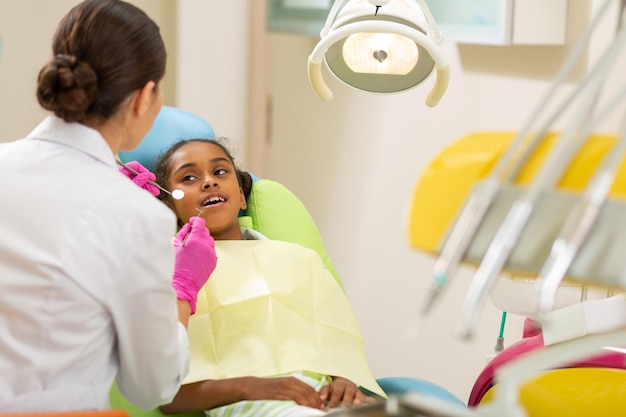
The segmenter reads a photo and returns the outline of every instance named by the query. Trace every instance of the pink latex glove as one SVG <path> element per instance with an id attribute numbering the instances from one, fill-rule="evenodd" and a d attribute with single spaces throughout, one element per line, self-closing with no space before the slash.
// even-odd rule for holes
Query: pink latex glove
<path id="1" fill-rule="evenodd" d="M 155 186 L 151 184 L 147 183 L 148 180 L 155 181 L 156 175 L 144 167 L 137 161 L 131 161 L 125 165 L 133 169 L 139 173 L 137 174 L 131 172 L 122 166 L 119 167 L 119 171 L 130 179 L 141 188 L 145 189 L 155 196 L 159 196 L 160 190 Z"/>
<path id="2" fill-rule="evenodd" d="M 177 234 L 174 240 L 174 248 L 176 253 L 175 268 L 172 285 L 179 299 L 189 301 L 193 315 L 196 310 L 197 294 L 209 278 L 216 266 L 217 259 L 214 240 L 206 226 L 205 220 L 199 217 L 191 217 L 188 223 L 183 226 Z"/>

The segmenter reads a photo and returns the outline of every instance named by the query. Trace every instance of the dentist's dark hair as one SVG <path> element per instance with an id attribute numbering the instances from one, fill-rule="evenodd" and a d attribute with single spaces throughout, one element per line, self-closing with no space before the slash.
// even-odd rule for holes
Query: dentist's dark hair
<path id="1" fill-rule="evenodd" d="M 52 57 L 40 70 L 38 78 L 37 97 L 41 106 L 67 122 L 104 121 L 110 118 L 130 95 L 152 80 L 157 84 L 164 77 L 166 65 L 166 52 L 159 28 L 142 10 L 131 4 L 120 0 L 85 0 L 77 5 L 61 20 L 53 38 Z"/>

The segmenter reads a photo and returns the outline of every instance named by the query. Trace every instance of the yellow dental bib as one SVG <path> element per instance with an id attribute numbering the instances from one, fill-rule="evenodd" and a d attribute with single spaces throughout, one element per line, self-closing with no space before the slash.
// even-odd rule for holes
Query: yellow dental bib
<path id="1" fill-rule="evenodd" d="M 268 240 L 215 241 L 218 259 L 217 266 L 210 279 L 198 295 L 197 310 L 188 325 L 191 355 L 190 371 L 183 383 L 246 376 L 269 377 L 296 371 L 305 371 L 334 376 L 341 376 L 381 396 L 386 396 L 373 377 L 366 361 L 361 333 L 353 311 L 344 293 L 315 251 L 287 242 Z"/>

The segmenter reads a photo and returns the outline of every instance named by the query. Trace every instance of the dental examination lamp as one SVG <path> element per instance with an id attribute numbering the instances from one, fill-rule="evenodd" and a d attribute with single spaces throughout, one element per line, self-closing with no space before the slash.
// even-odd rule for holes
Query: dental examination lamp
<path id="1" fill-rule="evenodd" d="M 435 21 L 424 0 L 335 0 L 321 33 L 321 39 L 309 56 L 308 65 L 308 74 L 311 86 L 323 101 L 332 101 L 333 95 L 322 77 L 322 60 L 326 63 L 328 69 L 340 80 L 351 87 L 368 92 L 385 94 L 405 91 L 414 88 L 426 80 L 435 69 L 437 73 L 435 84 L 426 99 L 426 104 L 430 107 L 436 106 L 446 91 L 449 80 L 449 66 L 439 48 L 442 38 Z"/>

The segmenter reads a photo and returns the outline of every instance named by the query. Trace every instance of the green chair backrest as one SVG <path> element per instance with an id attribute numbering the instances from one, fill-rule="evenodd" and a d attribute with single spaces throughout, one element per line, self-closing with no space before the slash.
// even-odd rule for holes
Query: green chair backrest
<path id="1" fill-rule="evenodd" d="M 300 199 L 282 184 L 268 179 L 260 179 L 253 184 L 251 193 L 248 199 L 248 206 L 245 217 L 240 217 L 240 224 L 258 231 L 271 239 L 296 243 L 314 250 L 319 254 L 325 265 L 343 289 L 343 286 L 338 274 L 333 265 L 323 243 L 320 233 L 312 217 Z"/>

